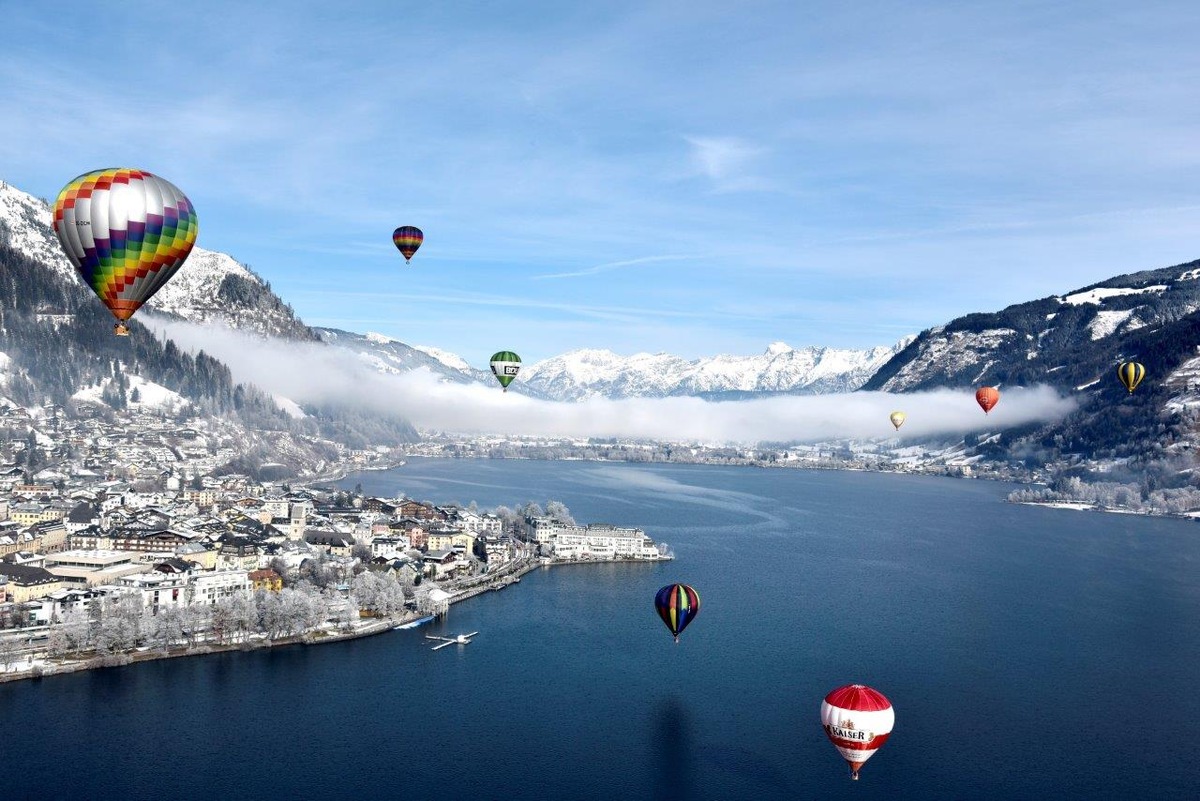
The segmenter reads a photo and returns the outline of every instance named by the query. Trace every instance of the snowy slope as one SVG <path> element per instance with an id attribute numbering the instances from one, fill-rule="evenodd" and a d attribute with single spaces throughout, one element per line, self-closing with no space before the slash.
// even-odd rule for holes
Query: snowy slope
<path id="1" fill-rule="evenodd" d="M 346 350 L 353 358 L 376 372 L 388 374 L 397 374 L 419 369 L 426 369 L 452 383 L 483 383 L 490 386 L 495 380 L 489 371 L 472 369 L 460 356 L 434 348 L 418 348 L 378 333 L 359 334 L 336 329 L 318 327 L 313 329 L 324 343 L 332 347 Z"/>
<path id="2" fill-rule="evenodd" d="M 197 322 L 216 319 L 233 328 L 295 339 L 311 340 L 315 337 L 257 275 L 228 255 L 195 247 L 183 265 L 171 279 L 146 305 L 143 314 L 158 312 Z M 0 181 L 0 239 L 25 255 L 52 268 L 67 280 L 81 286 L 82 282 L 73 266 L 63 253 L 52 225 L 52 210 L 47 203 Z"/>
<path id="3" fill-rule="evenodd" d="M 47 203 L 0 181 L 0 240 L 17 250 L 60 273 L 65 279 L 83 285 L 74 267 L 64 254 L 52 226 L 52 209 Z"/>
<path id="4" fill-rule="evenodd" d="M 188 403 L 181 395 L 163 386 L 134 374 L 126 374 L 129 381 L 128 398 L 128 409 L 156 409 L 171 412 L 184 406 Z M 79 390 L 72 396 L 74 400 L 99 404 L 103 404 L 102 393 L 111 382 L 111 378 L 99 384 Z M 135 388 L 138 399 L 133 401 Z"/>
<path id="5" fill-rule="evenodd" d="M 866 386 L 867 390 L 904 391 L 950 386 L 1051 383 L 1076 393 L 1096 386 L 1095 376 L 1106 373 L 1123 357 L 1139 353 L 1143 339 L 1200 311 L 1200 271 L 1191 263 L 1113 278 L 1066 294 L 1018 304 L 997 312 L 971 314 L 923 332 L 911 347 L 881 368 Z"/>

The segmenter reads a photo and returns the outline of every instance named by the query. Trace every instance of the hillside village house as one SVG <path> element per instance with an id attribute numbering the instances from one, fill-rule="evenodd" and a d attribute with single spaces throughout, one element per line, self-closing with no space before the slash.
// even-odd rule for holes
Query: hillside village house
<path id="1" fill-rule="evenodd" d="M 396 505 L 396 514 L 401 517 L 412 517 L 421 520 L 444 520 L 445 515 L 431 504 L 423 503 L 412 500 L 405 500 Z"/>
<path id="2" fill-rule="evenodd" d="M 248 576 L 252 586 L 252 590 L 256 592 L 262 590 L 273 592 L 277 592 L 281 591 L 283 586 L 282 577 L 273 570 L 269 569 L 261 569 L 249 572 Z"/>
<path id="3" fill-rule="evenodd" d="M 102 591 L 90 589 L 67 588 L 50 593 L 44 597 L 27 603 L 26 605 L 30 618 L 30 623 L 34 625 L 62 622 L 72 616 L 85 616 L 89 614 L 91 604 L 102 600 L 108 593 Z"/>
<path id="4" fill-rule="evenodd" d="M 411 546 L 407 536 L 377 536 L 372 538 L 371 543 L 372 556 L 376 558 L 395 559 L 404 556 Z"/>
<path id="5" fill-rule="evenodd" d="M 355 543 L 352 538 L 334 531 L 314 529 L 309 529 L 305 534 L 305 541 L 315 547 L 325 551 L 332 555 L 349 557 Z"/>
<path id="6" fill-rule="evenodd" d="M 139 552 L 173 554 L 177 548 L 190 540 L 179 532 L 168 529 L 156 530 L 123 529 L 114 533 L 112 540 L 112 547 L 117 550 L 137 551 Z"/>
<path id="7" fill-rule="evenodd" d="M 7 579 L 5 586 L 6 596 L 4 600 L 17 604 L 22 604 L 62 589 L 62 580 L 44 568 L 19 565 L 0 560 L 0 575 Z"/>
<path id="8" fill-rule="evenodd" d="M 445 577 L 465 565 L 453 551 L 447 550 L 431 550 L 423 556 L 425 569 L 436 579 Z"/>
<path id="9" fill-rule="evenodd" d="M 473 552 L 476 535 L 470 532 L 447 528 L 430 529 L 427 536 L 427 546 L 430 551 L 445 550 L 454 550 L 460 553 L 465 553 L 469 554 Z"/>
<path id="10" fill-rule="evenodd" d="M 61 519 L 64 515 L 63 511 L 48 504 L 32 503 L 21 503 L 12 506 L 9 513 L 9 519 L 23 526 L 28 526 L 40 522 Z"/>

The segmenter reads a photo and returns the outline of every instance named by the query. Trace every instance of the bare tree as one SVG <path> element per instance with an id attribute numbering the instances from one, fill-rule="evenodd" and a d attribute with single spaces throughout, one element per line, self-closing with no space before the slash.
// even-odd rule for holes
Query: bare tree
<path id="1" fill-rule="evenodd" d="M 552 500 L 547 502 L 546 509 L 546 514 L 551 517 L 555 518 L 569 525 L 575 526 L 575 521 L 566 505 L 561 502 Z"/>
<path id="2" fill-rule="evenodd" d="M 17 661 L 17 657 L 21 650 L 21 644 L 16 637 L 8 636 L 0 637 L 0 672 L 7 672 L 10 666 Z"/>

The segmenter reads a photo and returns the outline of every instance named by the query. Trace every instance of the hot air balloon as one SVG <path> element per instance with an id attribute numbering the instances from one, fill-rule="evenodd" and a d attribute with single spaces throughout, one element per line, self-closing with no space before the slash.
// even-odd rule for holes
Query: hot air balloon
<path id="1" fill-rule="evenodd" d="M 998 402 L 1000 398 L 1000 394 L 998 390 L 992 387 L 985 386 L 978 389 L 975 396 L 977 402 L 987 415 Z"/>
<path id="2" fill-rule="evenodd" d="M 1140 363 L 1134 362 L 1123 362 L 1118 369 L 1118 377 L 1131 395 L 1143 379 L 1145 375 L 1145 368 Z"/>
<path id="3" fill-rule="evenodd" d="M 897 431 L 899 429 L 906 419 L 906 414 L 901 411 L 894 411 L 889 415 L 889 419 Z"/>
<path id="4" fill-rule="evenodd" d="M 64 251 L 86 282 L 117 319 L 116 334 L 129 335 L 125 322 L 176 273 L 190 253 L 198 233 L 197 218 L 189 199 L 171 183 L 148 172 L 129 168 L 109 168 L 77 176 L 62 189 L 55 202 L 53 224 Z"/>
<path id="5" fill-rule="evenodd" d="M 857 781 L 859 771 L 864 763 L 887 741 L 894 724 L 894 711 L 891 704 L 885 696 L 866 685 L 854 684 L 837 688 L 826 696 L 821 707 L 821 718 L 826 734 L 850 767 L 852 778 Z"/>
<path id="6" fill-rule="evenodd" d="M 406 260 L 409 264 L 412 257 L 422 244 L 423 240 L 423 233 L 420 229 L 413 226 L 402 226 L 394 230 L 393 237 L 394 243 Z"/>
<path id="7" fill-rule="evenodd" d="M 508 386 L 518 374 L 521 360 L 518 354 L 508 351 L 494 353 L 490 361 L 491 370 L 506 392 Z"/>
<path id="8" fill-rule="evenodd" d="M 655 607 L 660 617 L 671 632 L 677 644 L 682 632 L 699 612 L 700 604 L 698 593 L 690 586 L 683 584 L 671 584 L 660 589 L 655 596 Z"/>

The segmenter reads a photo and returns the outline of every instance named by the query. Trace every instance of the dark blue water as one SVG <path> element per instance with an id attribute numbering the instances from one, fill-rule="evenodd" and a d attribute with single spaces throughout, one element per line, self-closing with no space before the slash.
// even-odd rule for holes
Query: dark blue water
<path id="1" fill-rule="evenodd" d="M 645 466 L 568 462 L 414 460 L 396 471 L 351 477 L 369 492 L 492 505 L 562 499 L 579 520 L 641 525 L 677 551 L 673 564 L 568 566 L 537 571 L 510 589 L 456 605 L 435 632 L 482 631 L 472 645 L 430 652 L 418 629 L 337 645 L 182 659 L 0 686 L 0 707 L 8 724 L 0 780 L 9 797 L 537 799 L 1111 799 L 1200 797 L 1200 693 L 1200 528 L 1194 523 L 1003 504 L 1005 484 L 907 476 L 692 466 Z M 897 710 L 893 737 L 853 781 L 819 726 L 819 702 L 828 690 L 847 682 L 866 682 L 888 695 Z M 651 608 L 654 589 L 676 579 L 698 587 L 702 612 L 676 646 Z"/>

